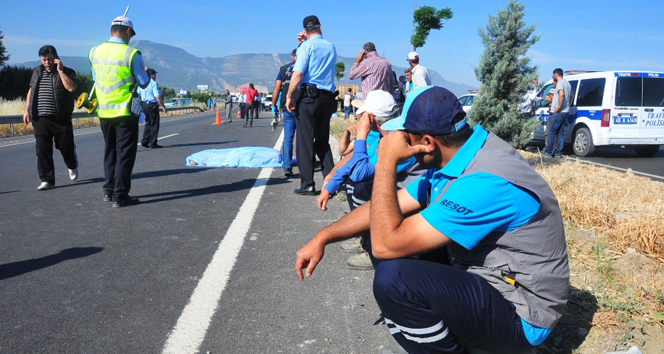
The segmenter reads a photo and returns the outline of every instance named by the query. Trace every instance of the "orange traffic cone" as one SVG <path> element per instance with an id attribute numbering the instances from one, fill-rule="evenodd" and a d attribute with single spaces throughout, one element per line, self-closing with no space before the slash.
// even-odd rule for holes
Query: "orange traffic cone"
<path id="1" fill-rule="evenodd" d="M 220 125 L 223 123 L 220 120 L 220 113 L 218 108 L 217 110 L 216 116 L 216 120 L 214 124 L 215 125 Z"/>
<path id="2" fill-rule="evenodd" d="M 238 110 L 237 117 L 240 118 L 241 116 L 241 110 L 239 107 Z"/>

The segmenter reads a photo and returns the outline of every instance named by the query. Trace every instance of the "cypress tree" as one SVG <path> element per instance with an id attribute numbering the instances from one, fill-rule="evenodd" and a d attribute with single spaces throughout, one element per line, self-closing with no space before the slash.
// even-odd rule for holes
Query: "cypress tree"
<path id="1" fill-rule="evenodd" d="M 538 66 L 530 66 L 531 59 L 526 54 L 529 48 L 540 39 L 540 35 L 533 35 L 536 25 L 527 26 L 523 19 L 525 14 L 523 4 L 515 0 L 511 0 L 505 8 L 501 8 L 495 16 L 489 15 L 485 30 L 480 27 L 478 31 L 485 48 L 481 56 L 479 64 L 474 70 L 477 78 L 482 84 L 480 91 L 468 116 L 472 124 L 479 124 L 487 130 L 492 132 L 516 148 L 522 148 L 529 142 L 531 133 L 540 123 L 532 114 L 520 114 L 517 109 L 526 91 L 531 87 L 533 82 L 538 76 Z"/>

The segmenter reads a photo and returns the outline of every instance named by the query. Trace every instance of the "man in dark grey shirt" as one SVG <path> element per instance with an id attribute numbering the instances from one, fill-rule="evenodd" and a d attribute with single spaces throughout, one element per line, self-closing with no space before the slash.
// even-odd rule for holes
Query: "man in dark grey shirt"
<path id="1" fill-rule="evenodd" d="M 74 106 L 74 92 L 77 87 L 75 71 L 66 67 L 62 64 L 54 47 L 46 44 L 38 51 L 42 64 L 34 69 L 30 83 L 30 88 L 26 97 L 26 103 L 23 120 L 26 125 L 32 121 L 36 143 L 37 162 L 39 175 L 42 182 L 37 189 L 41 191 L 55 187 L 55 178 L 53 156 L 53 142 L 60 151 L 69 170 L 69 177 L 74 182 L 78 177 L 77 162 L 71 118 Z"/>

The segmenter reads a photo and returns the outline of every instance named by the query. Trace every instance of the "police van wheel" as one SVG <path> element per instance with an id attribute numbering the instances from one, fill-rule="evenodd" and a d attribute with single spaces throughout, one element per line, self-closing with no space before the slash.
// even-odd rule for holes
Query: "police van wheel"
<path id="1" fill-rule="evenodd" d="M 645 157 L 650 157 L 656 154 L 659 150 L 660 146 L 658 145 L 643 145 L 634 148 L 635 152 L 640 156 Z"/>
<path id="2" fill-rule="evenodd" d="M 595 147 L 593 143 L 591 133 L 587 128 L 583 127 L 576 130 L 574 134 L 573 149 L 574 153 L 578 156 L 585 157 L 590 156 L 594 153 Z"/>

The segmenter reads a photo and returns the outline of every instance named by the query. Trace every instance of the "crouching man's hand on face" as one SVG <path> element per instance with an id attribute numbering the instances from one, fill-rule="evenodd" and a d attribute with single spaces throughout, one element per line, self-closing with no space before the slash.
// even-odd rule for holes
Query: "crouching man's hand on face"
<path id="1" fill-rule="evenodd" d="M 430 152 L 428 147 L 420 145 L 411 146 L 408 141 L 408 136 L 406 132 L 400 131 L 391 131 L 388 135 L 381 139 L 378 149 L 378 163 L 393 165 L 395 166 L 405 161 L 419 153 L 426 153 Z"/>

